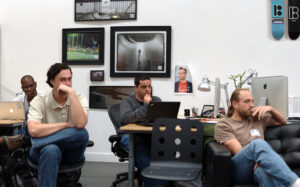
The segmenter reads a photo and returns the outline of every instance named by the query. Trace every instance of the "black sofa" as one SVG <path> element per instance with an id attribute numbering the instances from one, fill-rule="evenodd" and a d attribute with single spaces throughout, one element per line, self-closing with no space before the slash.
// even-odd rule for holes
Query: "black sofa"
<path id="1" fill-rule="evenodd" d="M 300 122 L 295 122 L 286 125 L 280 126 L 276 126 L 268 127 L 265 132 L 265 139 L 272 147 L 284 160 L 293 171 L 300 177 Z M 230 162 L 232 157 L 230 152 L 225 146 L 218 143 L 214 141 L 209 142 L 206 148 L 206 160 L 205 175 L 203 183 L 203 186 L 208 187 L 229 187 L 233 186 L 231 176 L 231 166 Z M 244 187 L 257 186 L 253 184 L 247 185 L 239 185 Z"/>

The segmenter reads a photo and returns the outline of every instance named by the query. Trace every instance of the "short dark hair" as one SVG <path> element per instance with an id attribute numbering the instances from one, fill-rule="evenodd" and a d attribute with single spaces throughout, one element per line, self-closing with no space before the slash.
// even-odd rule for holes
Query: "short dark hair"
<path id="1" fill-rule="evenodd" d="M 150 76 L 149 76 L 145 74 L 141 75 L 139 75 L 135 77 L 134 82 L 135 86 L 137 87 L 140 83 L 140 81 L 147 80 L 151 80 Z"/>
<path id="2" fill-rule="evenodd" d="M 186 73 L 187 73 L 187 69 L 183 67 L 179 67 L 179 70 L 184 70 L 185 72 Z"/>
<path id="3" fill-rule="evenodd" d="M 53 88 L 53 86 L 50 81 L 50 80 L 55 79 L 56 75 L 60 73 L 61 70 L 64 70 L 69 69 L 72 75 L 72 71 L 71 69 L 68 65 L 61 63 L 56 63 L 52 65 L 49 69 L 47 73 L 47 79 L 46 83 L 52 88 Z"/>
<path id="4" fill-rule="evenodd" d="M 30 75 L 24 75 L 21 79 L 21 83 L 22 85 L 22 81 L 26 79 L 30 79 L 34 82 L 35 82 L 33 77 Z"/>

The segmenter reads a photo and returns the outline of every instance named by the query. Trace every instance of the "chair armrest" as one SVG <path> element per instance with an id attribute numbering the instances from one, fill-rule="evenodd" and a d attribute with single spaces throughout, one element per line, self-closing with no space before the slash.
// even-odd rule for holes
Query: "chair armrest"
<path id="1" fill-rule="evenodd" d="M 94 141 L 90 140 L 89 139 L 87 146 L 88 147 L 93 147 L 94 145 Z"/>
<path id="2" fill-rule="evenodd" d="M 126 161 L 127 159 L 128 161 L 128 151 L 124 148 L 122 147 L 121 142 L 120 144 L 121 138 L 122 136 L 117 134 L 115 135 L 111 135 L 109 138 L 110 143 L 111 141 L 111 150 L 115 155 L 119 157 L 119 161 L 122 162 Z"/>
<path id="3" fill-rule="evenodd" d="M 121 140 L 121 136 L 119 135 L 111 135 L 109 138 L 109 140 L 111 143 L 118 142 Z"/>
<path id="4" fill-rule="evenodd" d="M 231 153 L 225 146 L 214 141 L 208 143 L 207 147 L 206 164 L 205 170 L 204 185 L 206 187 L 220 187 L 218 186 L 226 187 L 230 187 L 231 185 L 231 157 L 232 159 Z"/>

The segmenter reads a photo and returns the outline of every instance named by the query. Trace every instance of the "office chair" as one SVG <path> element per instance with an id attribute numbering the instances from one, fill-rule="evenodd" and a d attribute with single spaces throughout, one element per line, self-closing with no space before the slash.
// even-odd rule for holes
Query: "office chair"
<path id="1" fill-rule="evenodd" d="M 108 112 L 110 119 L 112 122 L 116 131 L 116 134 L 109 137 L 109 141 L 111 142 L 111 151 L 118 157 L 120 162 L 124 162 L 124 161 L 128 160 L 128 151 L 124 148 L 121 145 L 120 141 L 122 136 L 120 133 L 121 122 L 120 111 L 120 104 L 115 104 L 111 106 L 110 106 L 108 110 Z M 116 185 L 124 181 L 128 180 L 128 172 L 124 172 L 122 173 L 118 173 L 116 176 L 116 181 L 115 179 L 112 183 L 112 187 L 116 187 Z M 135 171 L 135 178 L 138 179 L 138 183 L 139 187 L 143 186 L 142 185 L 142 179 L 140 170 L 136 170 L 138 171 Z"/>
<path id="2" fill-rule="evenodd" d="M 142 175 L 145 177 L 156 179 L 172 181 L 190 181 L 194 180 L 199 177 L 202 170 L 202 157 L 203 135 L 202 125 L 200 121 L 196 120 L 184 120 L 163 118 L 159 118 L 154 121 L 152 134 L 151 157 L 150 166 L 146 168 L 142 171 Z"/>
<path id="3" fill-rule="evenodd" d="M 81 187 L 82 185 L 78 182 L 81 175 L 81 168 L 84 166 L 85 160 L 84 158 L 81 162 L 73 164 L 67 164 L 69 165 L 63 164 L 61 164 L 59 168 L 57 182 L 57 186 L 60 187 L 65 187 L 66 184 L 68 184 L 68 186 Z M 27 161 L 28 165 L 32 168 L 36 175 L 37 177 L 37 172 L 38 168 L 37 164 L 33 162 L 29 159 L 29 156 L 27 156 Z M 87 147 L 92 147 L 94 144 L 95 143 L 91 140 L 89 140 Z"/>

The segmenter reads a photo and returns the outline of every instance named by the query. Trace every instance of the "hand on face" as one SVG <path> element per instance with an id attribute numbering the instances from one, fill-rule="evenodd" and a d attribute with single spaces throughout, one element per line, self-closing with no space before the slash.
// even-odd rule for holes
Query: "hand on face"
<path id="1" fill-rule="evenodd" d="M 150 94 L 146 94 L 144 97 L 144 102 L 148 104 L 152 101 L 151 95 Z"/>
<path id="2" fill-rule="evenodd" d="M 60 84 L 57 88 L 57 92 L 60 94 L 68 94 L 72 92 L 74 90 L 72 88 L 66 85 L 62 84 Z"/>
<path id="3" fill-rule="evenodd" d="M 264 116 L 266 112 L 270 112 L 272 109 L 272 107 L 270 106 L 260 106 L 253 108 L 251 111 L 252 114 L 250 114 L 254 117 L 257 117 L 259 121 L 260 120 L 263 119 Z"/>

